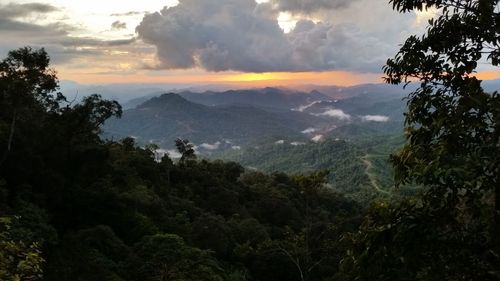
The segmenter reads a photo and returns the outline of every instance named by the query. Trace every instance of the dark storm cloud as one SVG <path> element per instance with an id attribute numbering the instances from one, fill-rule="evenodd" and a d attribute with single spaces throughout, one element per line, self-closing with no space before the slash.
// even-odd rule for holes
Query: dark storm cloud
<path id="1" fill-rule="evenodd" d="M 33 14 L 45 14 L 53 12 L 59 11 L 59 8 L 48 4 L 38 3 L 30 3 L 22 4 L 10 3 L 5 5 L 0 5 L 0 18 L 7 19 L 17 18 L 29 16 Z"/>
<path id="2" fill-rule="evenodd" d="M 281 11 L 302 14 L 309 14 L 320 11 L 329 10 L 339 9 L 347 7 L 354 2 L 358 0 L 271 0 L 270 3 L 273 4 L 275 9 Z"/>
<path id="3" fill-rule="evenodd" d="M 117 46 L 128 45 L 134 42 L 135 38 L 126 39 L 112 40 L 103 40 L 90 37 L 72 37 L 68 36 L 66 37 L 57 39 L 56 42 L 62 46 L 71 47 L 108 47 Z"/>
<path id="4" fill-rule="evenodd" d="M 142 11 L 128 11 L 130 12 L 120 13 L 114 13 L 109 16 L 116 17 L 123 17 L 136 16 L 145 14 L 148 12 Z"/>
<path id="5" fill-rule="evenodd" d="M 293 54 L 293 49 L 284 35 L 276 20 L 254 12 L 257 5 L 253 0 L 187 0 L 174 7 L 164 9 L 159 13 L 147 14 L 137 29 L 140 39 L 156 46 L 161 63 L 161 68 L 189 68 L 200 66 L 210 71 L 221 71 L 230 69 L 245 71 L 283 71 L 295 68 L 293 62 L 288 60 Z"/>
<path id="6" fill-rule="evenodd" d="M 147 14 L 136 30 L 141 40 L 155 46 L 160 63 L 155 68 L 172 69 L 180 69 L 200 67 L 209 71 L 219 71 L 232 70 L 249 72 L 298 71 L 319 71 L 340 69 L 359 71 L 380 71 L 381 66 L 393 49 L 390 44 L 359 28 L 354 24 L 333 24 L 325 22 L 315 22 L 304 20 L 298 22 L 296 28 L 289 33 L 285 33 L 279 26 L 274 9 L 271 2 L 259 5 L 252 0 L 181 0 L 178 6 L 163 9 L 160 13 Z M 283 9 L 308 12 L 325 6 L 329 9 L 341 9 L 347 5 L 347 1 L 314 1 L 310 0 L 296 1 L 275 0 L 276 4 L 283 5 Z M 309 3 L 309 7 L 303 6 Z"/>
<path id="7" fill-rule="evenodd" d="M 111 24 L 111 28 L 115 30 L 119 30 L 128 28 L 127 27 L 127 24 L 124 22 L 122 22 L 118 20 L 116 21 L 115 21 Z"/>

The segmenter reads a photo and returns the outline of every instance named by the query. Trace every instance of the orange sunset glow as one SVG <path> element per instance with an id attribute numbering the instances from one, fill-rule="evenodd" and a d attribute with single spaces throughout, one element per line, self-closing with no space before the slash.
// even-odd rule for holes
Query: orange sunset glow
<path id="1" fill-rule="evenodd" d="M 293 72 L 257 73 L 237 73 L 233 72 L 221 73 L 185 73 L 181 72 L 150 75 L 146 73 L 142 73 L 123 75 L 114 75 L 110 74 L 106 75 L 87 73 L 69 73 L 64 71 L 60 73 L 60 78 L 66 80 L 71 80 L 82 84 L 97 83 L 164 83 L 187 84 L 233 84 L 236 86 L 271 86 L 284 85 L 305 84 L 328 85 L 350 86 L 365 83 L 378 83 L 382 82 L 382 74 L 367 73 L 363 74 L 344 71 L 312 72 Z"/>
<path id="2" fill-rule="evenodd" d="M 84 84 L 100 83 L 104 84 L 127 83 L 145 83 L 200 84 L 230 84 L 239 87 L 252 87 L 275 86 L 304 84 L 327 85 L 350 86 L 369 83 L 383 83 L 383 73 L 357 73 L 346 71 L 304 72 L 284 72 L 262 73 L 244 73 L 232 72 L 210 73 L 199 70 L 194 72 L 182 71 L 172 72 L 161 72 L 154 75 L 139 72 L 137 73 L 124 75 L 92 73 L 82 73 L 67 71 L 60 72 L 60 79 L 69 80 Z M 475 76 L 482 80 L 489 80 L 500 79 L 500 71 L 483 71 L 475 74 Z"/>

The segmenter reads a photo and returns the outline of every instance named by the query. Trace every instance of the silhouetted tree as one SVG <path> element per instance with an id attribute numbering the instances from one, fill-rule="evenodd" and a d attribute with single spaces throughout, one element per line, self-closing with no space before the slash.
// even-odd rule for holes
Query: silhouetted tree
<path id="1" fill-rule="evenodd" d="M 392 84 L 409 83 L 417 80 L 421 85 L 409 96 L 406 124 L 407 143 L 401 152 L 392 159 L 395 165 L 397 181 L 402 184 L 414 181 L 435 188 L 448 203 L 456 205 L 459 201 L 457 195 L 462 194 L 479 197 L 492 192 L 496 192 L 496 220 L 500 223 L 500 111 L 500 96 L 497 92 L 489 93 L 485 92 L 475 74 L 478 64 L 484 60 L 489 62 L 493 67 L 498 67 L 500 62 L 500 13 L 498 9 L 499 0 L 390 0 L 394 8 L 400 12 L 408 12 L 430 8 L 435 8 L 438 16 L 430 20 L 426 34 L 421 37 L 410 36 L 393 59 L 389 59 L 384 69 L 387 82 Z"/>
<path id="2" fill-rule="evenodd" d="M 0 106 L 2 110 L 0 113 L 0 129 L 6 127 L 0 134 L 0 142 L 3 148 L 0 157 L 0 167 L 6 159 L 13 148 L 13 144 L 19 118 L 26 119 L 26 115 L 35 115 L 41 111 L 54 111 L 58 110 L 60 102 L 65 100 L 64 96 L 60 93 L 56 92 L 59 86 L 55 71 L 49 67 L 49 57 L 44 49 L 35 50 L 29 47 L 25 47 L 14 51 L 10 51 L 5 59 L 0 62 Z M 5 136 L 3 132 L 8 132 Z"/>
<path id="3" fill-rule="evenodd" d="M 196 158 L 194 147 L 195 146 L 186 139 L 182 139 L 178 138 L 175 142 L 176 147 L 178 151 L 181 155 L 180 162 L 185 162 L 187 160 L 192 160 Z"/>
<path id="4" fill-rule="evenodd" d="M 416 183 L 423 186 L 423 195 L 397 204 L 378 203 L 373 206 L 359 231 L 345 238 L 353 243 L 342 263 L 345 272 L 351 274 L 353 280 L 499 280 L 500 274 L 499 243 L 499 232 L 495 231 L 494 218 L 500 224 L 500 97 L 498 92 L 486 93 L 475 73 L 478 65 L 483 59 L 496 68 L 500 64 L 500 14 L 498 8 L 499 0 L 390 0 L 394 8 L 400 12 L 420 11 L 429 8 L 435 8 L 438 15 L 429 21 L 429 26 L 425 35 L 409 37 L 394 58 L 389 60 L 384 68 L 387 83 L 395 84 L 417 82 L 420 86 L 409 95 L 406 117 L 406 131 L 407 143 L 401 151 L 392 158 L 396 171 L 397 184 Z M 496 205 L 493 209 L 492 200 L 496 192 Z"/>

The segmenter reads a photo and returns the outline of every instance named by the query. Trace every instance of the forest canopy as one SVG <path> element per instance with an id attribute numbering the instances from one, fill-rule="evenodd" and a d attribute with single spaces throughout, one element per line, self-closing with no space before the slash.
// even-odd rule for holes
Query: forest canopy
<path id="1" fill-rule="evenodd" d="M 419 185 L 419 193 L 406 196 L 375 199 L 369 202 L 346 196 L 327 185 L 328 171 L 313 171 L 307 175 L 268 174 L 246 170 L 239 163 L 198 159 L 188 139 L 171 140 L 183 156 L 176 162 L 167 155 L 157 162 L 154 145 L 141 147 L 131 138 L 108 140 L 101 138 L 100 128 L 109 118 L 122 116 L 121 105 L 96 95 L 85 97 L 80 102 L 68 101 L 59 91 L 58 80 L 46 50 L 26 47 L 11 51 L 0 63 L 0 280 L 89 280 L 152 280 L 489 280 L 500 280 L 499 174 L 500 160 L 500 99 L 498 94 L 484 91 L 474 73 L 483 58 L 495 68 L 500 63 L 498 0 L 391 0 L 396 11 L 405 12 L 435 7 L 440 15 L 430 21 L 426 35 L 410 37 L 384 68 L 387 83 L 398 84 L 413 81 L 420 85 L 409 97 L 406 118 L 406 145 L 392 157 L 398 183 Z"/>

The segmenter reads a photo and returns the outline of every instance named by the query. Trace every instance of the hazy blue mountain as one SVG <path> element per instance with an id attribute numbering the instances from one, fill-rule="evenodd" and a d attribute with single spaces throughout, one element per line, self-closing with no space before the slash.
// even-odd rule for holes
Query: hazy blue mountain
<path id="1" fill-rule="evenodd" d="M 333 99 L 316 91 L 312 91 L 309 93 L 268 87 L 263 89 L 241 90 L 232 90 L 221 92 L 217 92 L 209 91 L 201 93 L 189 92 L 191 91 L 180 92 L 179 94 L 188 100 L 209 106 L 234 105 L 243 105 L 256 107 L 270 111 L 278 111 L 280 112 L 287 111 L 305 104 L 311 103 L 315 101 L 331 100 Z"/>
<path id="2" fill-rule="evenodd" d="M 483 81 L 483 84 L 482 84 L 485 90 L 491 92 L 496 91 L 500 91 L 500 79 L 494 79 L 496 80 L 491 80 Z"/>
<path id="3" fill-rule="evenodd" d="M 165 92 L 153 92 L 153 93 L 140 97 L 129 100 L 128 101 L 121 104 L 123 109 L 125 110 L 134 108 L 142 104 L 155 97 L 157 97 L 163 94 Z"/>
<path id="4" fill-rule="evenodd" d="M 303 91 L 309 92 L 313 91 L 317 91 L 333 99 L 337 99 L 338 100 L 351 98 L 359 95 L 368 94 L 372 94 L 377 95 L 381 94 L 398 95 L 404 93 L 408 94 L 410 91 L 416 87 L 413 85 L 409 85 L 405 90 L 399 85 L 392 85 L 380 83 L 381 84 L 364 84 L 346 87 L 338 86 L 312 85 L 306 85 L 298 86 L 297 89 Z"/>
<path id="5" fill-rule="evenodd" d="M 185 91 L 178 94 L 167 94 L 151 98 L 159 93 L 132 100 L 124 106 L 125 110 L 122 119 L 109 121 L 104 128 L 104 136 L 117 138 L 134 135 L 141 143 L 155 142 L 165 148 L 171 148 L 176 137 L 188 138 L 206 152 L 229 149 L 247 144 L 266 137 L 293 138 L 299 141 L 320 141 L 328 137 L 348 139 L 363 136 L 371 136 L 402 133 L 404 103 L 402 93 L 386 92 L 378 92 L 376 87 L 375 91 L 357 94 L 351 97 L 338 100 L 330 98 L 315 90 L 308 93 L 276 88 L 266 88 L 258 90 L 235 90 L 220 92 L 207 91 L 202 93 Z"/>
<path id="6" fill-rule="evenodd" d="M 191 102 L 176 94 L 165 94 L 149 100 L 133 109 L 125 110 L 121 119 L 110 120 L 104 127 L 104 136 L 117 138 L 128 136 L 134 136 L 143 144 L 151 141 L 166 147 L 171 147 L 176 137 L 187 138 L 196 144 L 207 143 L 214 143 L 226 141 L 239 145 L 266 136 L 275 135 L 302 136 L 301 131 L 317 122 L 318 117 L 296 112 L 288 112 L 280 114 L 265 111 L 257 108 L 246 106 L 221 106 L 211 107 Z"/>

